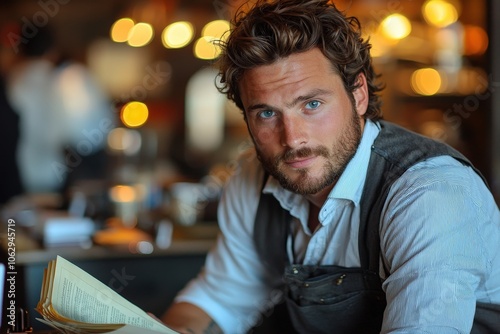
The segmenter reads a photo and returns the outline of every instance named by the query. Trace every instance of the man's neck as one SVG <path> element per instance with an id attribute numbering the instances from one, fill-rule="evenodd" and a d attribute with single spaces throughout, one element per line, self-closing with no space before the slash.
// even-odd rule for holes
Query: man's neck
<path id="1" fill-rule="evenodd" d="M 331 187 L 327 187 L 319 192 L 314 194 L 305 196 L 309 203 L 309 208 L 308 227 L 311 233 L 314 233 L 317 228 L 319 224 L 319 213 L 330 192 L 333 188 L 333 186 L 329 186 Z"/>
<path id="2" fill-rule="evenodd" d="M 306 195 L 305 194 L 305 198 L 309 201 L 311 205 L 318 207 L 318 209 L 322 207 L 332 189 L 333 189 L 334 185 L 327 187 L 320 191 L 314 194 Z"/>
<path id="3" fill-rule="evenodd" d="M 309 231 L 310 231 L 312 235 L 316 230 L 318 228 L 319 222 L 319 217 L 320 207 L 318 207 L 310 203 L 309 210 L 308 221 L 308 225 Z"/>

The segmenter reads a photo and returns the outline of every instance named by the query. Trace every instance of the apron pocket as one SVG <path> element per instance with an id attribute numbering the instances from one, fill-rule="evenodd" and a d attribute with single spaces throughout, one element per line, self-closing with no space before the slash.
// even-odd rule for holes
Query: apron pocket
<path id="1" fill-rule="evenodd" d="M 319 303 L 308 302 L 303 305 L 289 298 L 285 299 L 292 322 L 299 333 L 361 333 L 366 334 L 379 333 L 385 307 L 385 297 L 382 291 L 368 291 L 364 291 L 354 292 L 328 300 L 321 302 L 321 298 L 317 299 Z"/>

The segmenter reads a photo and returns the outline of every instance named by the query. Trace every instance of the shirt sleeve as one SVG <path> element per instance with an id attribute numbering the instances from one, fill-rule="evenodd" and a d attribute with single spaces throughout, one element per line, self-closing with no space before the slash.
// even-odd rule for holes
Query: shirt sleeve
<path id="1" fill-rule="evenodd" d="M 406 172 L 392 187 L 382 214 L 382 221 L 380 230 L 382 259 L 390 273 L 383 284 L 388 303 L 384 316 L 382 333 L 469 333 L 473 322 L 476 300 L 500 303 L 500 213 L 491 193 L 480 178 L 471 168 L 462 165 L 451 157 L 438 157 L 418 164 Z"/>
<path id="2" fill-rule="evenodd" d="M 268 300 L 270 293 L 263 280 L 263 267 L 260 262 L 254 246 L 253 237 L 253 228 L 256 210 L 260 196 L 260 189 L 263 175 L 254 156 L 246 154 L 239 162 L 233 176 L 227 184 L 220 202 L 218 212 L 218 223 L 221 231 L 214 249 L 210 251 L 207 257 L 204 268 L 197 278 L 190 282 L 186 288 L 176 297 L 176 301 L 185 301 L 196 305 L 209 314 L 225 333 L 244 333 L 261 319 L 261 315 L 272 301 Z"/>

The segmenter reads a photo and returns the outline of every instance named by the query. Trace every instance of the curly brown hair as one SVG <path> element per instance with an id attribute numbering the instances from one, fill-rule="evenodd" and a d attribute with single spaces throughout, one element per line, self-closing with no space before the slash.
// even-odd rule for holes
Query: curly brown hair
<path id="1" fill-rule="evenodd" d="M 339 74 L 343 81 L 344 86 L 352 101 L 354 90 L 359 87 L 358 76 L 361 72 L 366 76 L 369 96 L 369 102 L 365 117 L 374 120 L 381 118 L 381 103 L 378 93 L 384 88 L 376 82 L 377 76 L 374 71 L 370 54 L 371 45 L 361 37 L 361 27 L 358 19 L 354 17 L 347 17 L 327 0 L 282 0 L 274 1 L 258 0 L 254 7 L 246 13 L 241 10 L 237 12 L 232 22 L 233 28 L 226 41 L 221 43 L 222 53 L 218 60 L 219 66 L 219 80 L 218 89 L 237 105 L 240 109 L 244 110 L 241 99 L 238 84 L 245 70 L 259 66 L 271 64 L 281 58 L 318 47 L 330 61 L 335 72 Z"/>

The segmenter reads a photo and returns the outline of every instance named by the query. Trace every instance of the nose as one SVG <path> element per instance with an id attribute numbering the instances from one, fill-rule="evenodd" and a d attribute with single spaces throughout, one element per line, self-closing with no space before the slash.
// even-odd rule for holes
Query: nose
<path id="1" fill-rule="evenodd" d="M 307 129 L 305 120 L 300 115 L 294 114 L 282 115 L 281 134 L 280 139 L 281 145 L 287 147 L 292 148 L 296 148 L 306 143 L 308 138 L 307 133 Z"/>

